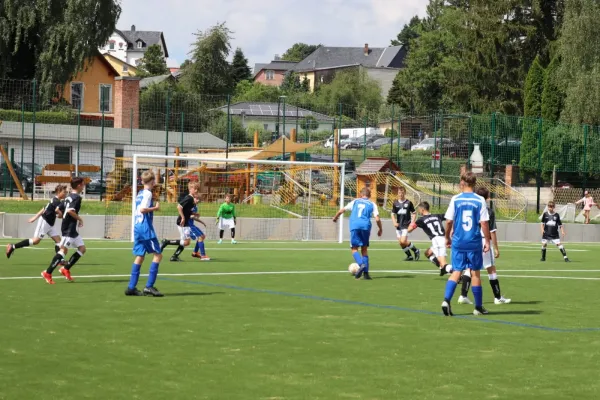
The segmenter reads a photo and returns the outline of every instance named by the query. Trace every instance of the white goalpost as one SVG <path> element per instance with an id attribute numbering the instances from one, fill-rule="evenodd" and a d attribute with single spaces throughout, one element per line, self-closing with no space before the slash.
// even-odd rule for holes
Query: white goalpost
<path id="1" fill-rule="evenodd" d="M 109 183 L 107 199 L 109 211 L 106 224 L 106 237 L 134 240 L 135 199 L 140 188 L 140 174 L 146 170 L 155 171 L 158 189 L 155 193 L 162 208 L 154 217 L 154 226 L 160 239 L 174 236 L 176 232 L 175 219 L 177 215 L 176 206 L 180 198 L 187 193 L 187 182 L 198 181 L 201 187 L 198 206 L 200 217 L 207 224 L 206 233 L 208 239 L 217 237 L 215 225 L 216 211 L 226 195 L 231 197 L 237 212 L 236 234 L 242 240 L 317 240 L 343 242 L 344 216 L 335 224 L 330 220 L 345 203 L 345 163 L 304 162 L 234 158 L 222 158 L 199 155 L 171 156 L 151 154 L 134 154 L 129 158 L 115 159 L 114 179 L 113 186 Z M 229 155 L 235 157 L 235 152 Z"/>

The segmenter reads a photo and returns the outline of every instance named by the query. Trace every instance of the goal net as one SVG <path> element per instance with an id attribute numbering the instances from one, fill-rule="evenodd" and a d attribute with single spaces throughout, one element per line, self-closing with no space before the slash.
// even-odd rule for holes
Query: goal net
<path id="1" fill-rule="evenodd" d="M 562 222 L 575 222 L 577 217 L 578 218 L 580 217 L 576 215 L 576 207 L 574 203 L 570 203 L 566 204 L 555 204 L 555 212 L 558 213 Z M 545 212 L 548 212 L 548 206 L 546 205 L 543 210 L 538 219 L 541 220 Z M 578 222 L 584 222 L 583 210 L 580 214 L 581 218 Z"/>
<path id="2" fill-rule="evenodd" d="M 132 217 L 134 194 L 142 189 L 141 174 L 147 170 L 153 171 L 158 178 L 154 193 L 155 201 L 159 201 L 161 209 L 154 214 L 154 226 L 159 238 L 179 238 L 176 221 L 178 215 L 177 204 L 188 192 L 188 184 L 196 180 L 200 185 L 198 209 L 201 220 L 207 224 L 206 228 L 197 223 L 211 241 L 220 237 L 215 223 L 218 208 L 228 194 L 236 208 L 236 237 L 240 240 L 309 240 L 342 241 L 343 218 L 335 225 L 331 219 L 347 199 L 344 195 L 344 163 L 332 163 L 299 162 L 216 158 L 215 155 L 165 156 L 136 154 L 129 158 L 116 158 L 107 179 L 105 238 L 133 240 Z M 226 231 L 224 239 L 230 235 Z"/>

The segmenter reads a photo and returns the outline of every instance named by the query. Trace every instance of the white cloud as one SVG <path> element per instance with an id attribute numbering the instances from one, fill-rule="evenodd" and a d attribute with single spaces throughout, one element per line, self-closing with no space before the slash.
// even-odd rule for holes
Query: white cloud
<path id="1" fill-rule="evenodd" d="M 241 47 L 251 64 L 270 61 L 275 54 L 282 54 L 296 42 L 342 46 L 362 47 L 366 42 L 372 47 L 387 46 L 414 14 L 423 16 L 428 0 L 307 0 L 301 2 L 287 0 L 271 3 L 259 3 L 242 0 L 206 1 L 172 0 L 168 2 L 156 0 L 122 0 L 121 6 L 123 10 L 118 27 L 127 31 L 133 23 L 137 30 L 159 30 L 164 32 L 170 59 L 182 61 L 187 58 L 190 46 L 194 39 L 193 33 L 224 21 L 233 32 L 232 48 Z"/>

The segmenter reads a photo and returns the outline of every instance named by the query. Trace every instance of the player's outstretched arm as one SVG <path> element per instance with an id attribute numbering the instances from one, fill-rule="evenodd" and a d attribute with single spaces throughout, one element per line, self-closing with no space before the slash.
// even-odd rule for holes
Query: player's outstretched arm
<path id="1" fill-rule="evenodd" d="M 450 247 L 452 243 L 451 234 L 453 226 L 453 220 L 447 219 L 446 222 L 445 236 L 446 242 L 447 247 Z"/>
<path id="2" fill-rule="evenodd" d="M 28 220 L 29 223 L 33 223 L 34 222 L 43 214 L 44 210 L 44 208 L 42 208 L 39 212 Z"/>
<path id="3" fill-rule="evenodd" d="M 480 223 L 481 229 L 483 233 L 485 241 L 484 242 L 484 246 L 483 250 L 486 254 L 490 249 L 490 241 L 491 239 L 489 227 L 489 222 L 487 221 L 481 221 Z"/>
<path id="4" fill-rule="evenodd" d="M 178 208 L 178 213 L 181 219 L 180 226 L 184 227 L 185 225 L 185 217 L 183 212 L 183 208 L 181 204 L 178 204 L 177 210 Z"/>
<path id="5" fill-rule="evenodd" d="M 494 232 L 490 232 L 491 237 L 494 249 L 494 256 L 495 258 L 499 258 L 500 256 L 499 248 L 498 246 L 497 235 L 495 231 Z"/>
<path id="6" fill-rule="evenodd" d="M 339 210 L 333 218 L 333 221 L 334 223 L 337 222 L 337 221 L 341 215 L 345 213 L 346 209 L 344 208 L 343 208 Z"/>
<path id="7" fill-rule="evenodd" d="M 378 214 L 375 218 L 378 228 L 378 237 L 381 237 L 382 235 L 382 223 L 380 218 Z"/>

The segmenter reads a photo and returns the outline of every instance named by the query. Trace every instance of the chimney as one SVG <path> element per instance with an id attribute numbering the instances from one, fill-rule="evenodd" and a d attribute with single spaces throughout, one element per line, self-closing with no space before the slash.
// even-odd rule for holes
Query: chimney
<path id="1" fill-rule="evenodd" d="M 275 54 L 274 57 L 274 61 L 280 61 L 280 56 L 279 54 Z"/>
<path id="2" fill-rule="evenodd" d="M 134 32 L 136 31 L 136 26 L 134 25 L 131 26 L 131 31 Z"/>
<path id="3" fill-rule="evenodd" d="M 369 55 L 369 48 L 368 43 L 365 43 L 364 50 L 364 55 L 367 56 Z"/>

